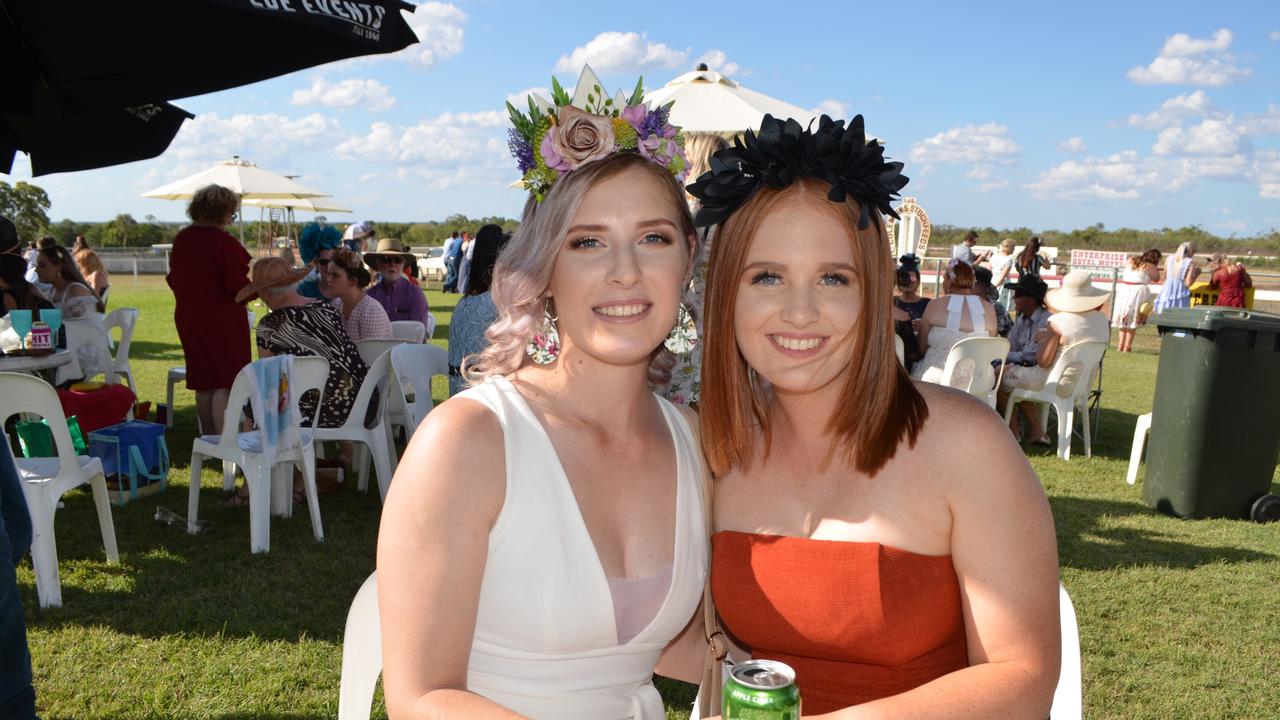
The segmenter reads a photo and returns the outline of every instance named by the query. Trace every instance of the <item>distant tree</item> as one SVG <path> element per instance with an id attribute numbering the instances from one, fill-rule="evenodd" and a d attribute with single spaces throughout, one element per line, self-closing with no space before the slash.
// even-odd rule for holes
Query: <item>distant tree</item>
<path id="1" fill-rule="evenodd" d="M 116 216 L 112 221 L 105 224 L 102 234 L 103 239 L 102 244 L 108 246 L 128 247 L 131 241 L 136 245 L 138 241 L 138 223 L 130 214 L 124 213 Z"/>
<path id="2" fill-rule="evenodd" d="M 45 233 L 51 224 L 47 213 L 50 207 L 50 201 L 46 192 L 38 186 L 22 181 L 11 186 L 8 182 L 0 181 L 0 214 L 10 218 L 15 224 L 19 237 L 25 240 L 32 240 Z"/>

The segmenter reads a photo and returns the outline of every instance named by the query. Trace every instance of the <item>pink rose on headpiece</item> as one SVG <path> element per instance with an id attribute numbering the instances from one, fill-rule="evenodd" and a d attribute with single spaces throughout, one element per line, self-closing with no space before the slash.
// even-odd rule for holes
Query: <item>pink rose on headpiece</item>
<path id="1" fill-rule="evenodd" d="M 555 153 L 568 164 L 569 169 L 574 169 L 586 163 L 604 158 L 615 150 L 615 142 L 610 116 L 592 114 L 572 106 L 559 107 L 558 120 L 553 133 L 548 133 L 547 138 L 551 140 Z M 544 151 L 544 158 L 548 157 Z"/>

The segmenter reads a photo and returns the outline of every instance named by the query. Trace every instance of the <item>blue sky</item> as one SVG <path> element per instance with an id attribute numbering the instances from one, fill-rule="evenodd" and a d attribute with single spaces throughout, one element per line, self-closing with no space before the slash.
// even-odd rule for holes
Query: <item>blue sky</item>
<path id="1" fill-rule="evenodd" d="M 122 212 L 177 221 L 184 205 L 137 196 L 234 154 L 327 192 L 356 211 L 343 219 L 430 220 L 453 214 L 518 216 L 524 195 L 506 185 L 518 175 L 506 150 L 504 101 L 529 89 L 548 87 L 552 73 L 571 86 L 585 57 L 611 89 L 631 88 L 638 74 L 654 89 L 703 60 L 750 88 L 807 108 L 866 117 L 868 131 L 884 139 L 890 156 L 907 162 L 908 188 L 938 223 L 1065 230 L 1101 222 L 1108 227 L 1160 228 L 1196 224 L 1221 235 L 1250 235 L 1280 227 L 1280 7 L 1273 0 L 1230 2 L 923 3 L 805 2 L 522 3 L 464 0 L 423 3 L 409 20 L 424 41 L 394 56 L 342 62 L 241 88 L 176 102 L 197 115 L 160 158 L 111 168 L 35 178 L 51 194 L 53 219 L 104 220 Z M 30 179 L 29 164 L 21 157 L 7 181 Z"/>

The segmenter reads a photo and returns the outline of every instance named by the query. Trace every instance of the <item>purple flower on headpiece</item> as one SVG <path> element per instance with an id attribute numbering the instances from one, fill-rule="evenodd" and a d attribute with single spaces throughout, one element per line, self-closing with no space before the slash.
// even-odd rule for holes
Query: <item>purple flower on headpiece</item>
<path id="1" fill-rule="evenodd" d="M 647 104 L 643 104 L 628 106 L 621 111 L 620 117 L 629 123 L 637 132 L 637 134 L 643 135 L 642 131 L 643 129 L 645 120 L 648 114 Z"/>
<path id="2" fill-rule="evenodd" d="M 639 142 L 638 149 L 642 156 L 660 165 L 666 166 L 680 149 L 675 141 L 656 134 L 650 134 Z"/>
<path id="3" fill-rule="evenodd" d="M 517 160 L 519 170 L 522 174 L 537 166 L 534 158 L 531 143 L 522 136 L 513 128 L 508 128 L 508 146 L 511 153 Z"/>
<path id="4" fill-rule="evenodd" d="M 664 106 L 657 109 L 647 112 L 643 122 L 637 130 L 640 137 L 645 138 L 652 134 L 667 138 L 675 138 L 676 128 L 668 124 L 668 111 Z"/>
<path id="5" fill-rule="evenodd" d="M 544 137 L 540 145 L 539 150 L 547 167 L 561 171 L 566 171 L 570 170 L 570 166 L 567 160 L 558 153 L 555 147 L 555 135 L 557 131 L 557 127 L 551 127 Z"/>

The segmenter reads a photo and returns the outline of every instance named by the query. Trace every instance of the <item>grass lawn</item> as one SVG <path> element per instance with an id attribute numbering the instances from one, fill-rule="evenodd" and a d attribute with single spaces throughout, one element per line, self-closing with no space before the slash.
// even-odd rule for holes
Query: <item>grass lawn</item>
<path id="1" fill-rule="evenodd" d="M 17 571 L 27 616 L 39 710 L 46 720 L 105 718 L 334 718 L 337 710 L 342 634 L 347 606 L 363 579 L 373 570 L 379 509 L 376 490 L 362 496 L 351 488 L 321 498 L 326 542 L 314 543 L 305 509 L 289 520 L 273 518 L 271 553 L 250 556 L 247 510 L 221 507 L 220 475 L 209 464 L 202 476 L 201 517 L 214 527 L 195 537 L 152 520 L 157 504 L 185 515 L 190 444 L 195 429 L 194 395 L 180 388 L 176 395 L 177 424 L 167 437 L 174 463 L 168 491 L 113 511 L 122 563 L 106 565 L 89 492 L 73 490 L 56 516 L 64 608 L 40 611 L 29 559 Z M 1185 521 L 1159 515 L 1142 505 L 1140 488 L 1123 482 L 1135 417 L 1151 409 L 1158 340 L 1152 327 L 1139 333 L 1137 353 L 1106 358 L 1104 408 L 1093 457 L 1058 461 L 1049 450 L 1031 450 L 1031 460 L 1049 495 L 1057 525 L 1063 581 L 1074 599 L 1081 626 L 1086 715 L 1091 718 L 1276 718 L 1275 676 L 1280 661 L 1280 526 L 1227 520 Z M 118 277 L 113 285 L 112 306 L 142 309 L 131 356 L 143 399 L 163 403 L 167 369 L 184 363 L 172 324 L 172 298 L 161 277 Z M 683 718 L 693 692 L 686 685 L 663 683 L 669 718 Z M 445 336 L 456 297 L 430 292 L 429 301 Z"/>

